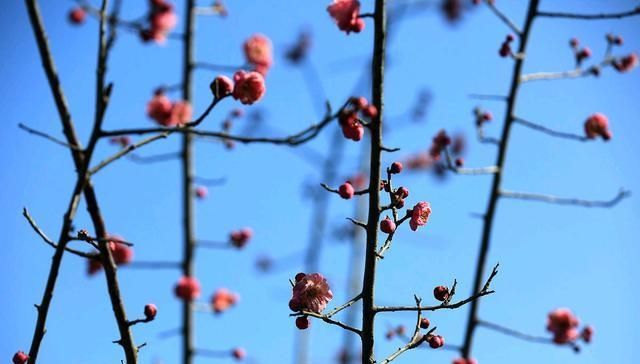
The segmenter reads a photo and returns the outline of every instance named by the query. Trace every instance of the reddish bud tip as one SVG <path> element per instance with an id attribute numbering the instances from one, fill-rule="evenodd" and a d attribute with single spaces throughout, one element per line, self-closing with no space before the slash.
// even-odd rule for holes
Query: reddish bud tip
<path id="1" fill-rule="evenodd" d="M 387 217 L 380 222 L 380 227 L 381 231 L 387 234 L 390 234 L 394 232 L 396 228 L 396 224 L 388 217 Z"/>
<path id="2" fill-rule="evenodd" d="M 400 162 L 393 162 L 390 168 L 390 172 L 393 174 L 398 174 L 402 172 L 403 168 L 403 164 Z"/>
<path id="3" fill-rule="evenodd" d="M 355 192 L 353 187 L 350 182 L 345 182 L 345 183 L 339 186 L 338 191 L 340 196 L 344 199 L 351 199 L 353 196 Z"/>
<path id="4" fill-rule="evenodd" d="M 154 319 L 157 314 L 157 308 L 155 304 L 146 304 L 144 308 L 144 314 L 147 320 L 150 321 Z"/>
<path id="5" fill-rule="evenodd" d="M 29 356 L 25 353 L 23 351 L 19 351 L 15 353 L 12 360 L 13 364 L 26 364 L 29 358 Z"/>
<path id="6" fill-rule="evenodd" d="M 448 299 L 449 297 L 449 289 L 445 286 L 437 286 L 436 288 L 435 286 L 433 293 L 434 293 L 434 297 L 439 301 L 444 301 Z"/>
<path id="7" fill-rule="evenodd" d="M 427 329 L 430 325 L 430 321 L 426 318 L 422 318 L 419 325 L 421 329 Z"/>
<path id="8" fill-rule="evenodd" d="M 301 330 L 304 330 L 310 327 L 310 323 L 309 319 L 305 316 L 299 316 L 298 318 L 297 316 L 295 323 L 297 328 Z"/>
<path id="9" fill-rule="evenodd" d="M 441 347 L 444 345 L 445 341 L 443 337 L 439 335 L 432 335 L 434 336 L 430 336 L 427 340 L 431 348 L 436 349 Z"/>

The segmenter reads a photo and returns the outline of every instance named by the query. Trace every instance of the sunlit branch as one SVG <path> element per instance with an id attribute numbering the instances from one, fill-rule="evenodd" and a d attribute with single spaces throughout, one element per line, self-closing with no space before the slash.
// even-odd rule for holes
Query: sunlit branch
<path id="1" fill-rule="evenodd" d="M 570 133 L 556 131 L 535 123 L 516 117 L 513 121 L 529 128 L 546 134 L 551 136 L 556 137 L 575 140 L 580 141 L 589 141 L 590 139 L 583 135 L 579 135 Z"/>

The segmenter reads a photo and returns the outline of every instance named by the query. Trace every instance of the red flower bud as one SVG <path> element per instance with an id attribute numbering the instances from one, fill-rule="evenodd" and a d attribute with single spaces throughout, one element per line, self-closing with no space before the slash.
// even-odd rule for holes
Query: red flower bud
<path id="1" fill-rule="evenodd" d="M 422 318 L 419 325 L 421 329 L 427 329 L 430 325 L 430 321 L 426 318 Z"/>
<path id="2" fill-rule="evenodd" d="M 432 335 L 434 336 L 430 336 L 427 340 L 431 348 L 436 349 L 441 347 L 444 345 L 445 341 L 443 337 L 439 335 Z"/>
<path id="3" fill-rule="evenodd" d="M 392 220 L 388 217 L 387 217 L 380 222 L 380 227 L 381 231 L 387 234 L 390 234 L 394 232 L 396 228 L 396 225 L 393 220 Z"/>
<path id="4" fill-rule="evenodd" d="M 344 199 L 351 199 L 353 196 L 355 192 L 353 187 L 350 182 L 345 182 L 345 183 L 339 186 L 338 191 L 340 196 Z"/>
<path id="5" fill-rule="evenodd" d="M 73 24 L 79 25 L 80 24 L 84 23 L 84 22 L 86 18 L 86 12 L 83 8 L 79 7 L 76 7 L 69 12 L 69 21 Z"/>
<path id="6" fill-rule="evenodd" d="M 12 360 L 13 364 L 26 364 L 29 358 L 29 356 L 25 353 L 23 351 L 19 351 L 15 353 Z"/>
<path id="7" fill-rule="evenodd" d="M 295 323 L 297 328 L 301 330 L 304 330 L 310 327 L 310 323 L 309 319 L 305 316 L 300 316 L 296 318 Z"/>
<path id="8" fill-rule="evenodd" d="M 217 76 L 214 80 L 210 85 L 210 88 L 215 98 L 218 99 L 228 95 L 232 93 L 233 87 L 233 81 L 229 77 L 225 76 Z"/>
<path id="9" fill-rule="evenodd" d="M 464 165 L 464 159 L 462 158 L 457 158 L 455 161 L 455 163 L 456 167 L 460 168 L 461 167 Z"/>
<path id="10" fill-rule="evenodd" d="M 147 320 L 150 321 L 154 319 L 157 313 L 157 308 L 155 304 L 146 304 L 144 308 L 144 314 Z"/>
<path id="11" fill-rule="evenodd" d="M 364 115 L 370 118 L 374 118 L 378 115 L 378 111 L 376 107 L 376 106 L 371 104 L 362 110 L 363 115 Z"/>
<path id="12" fill-rule="evenodd" d="M 402 172 L 403 168 L 403 164 L 400 162 L 393 162 L 390 168 L 390 172 L 393 174 L 398 174 Z"/>
<path id="13" fill-rule="evenodd" d="M 449 289 L 445 286 L 437 286 L 436 288 L 435 286 L 433 293 L 434 293 L 434 297 L 439 301 L 444 301 L 448 299 L 449 297 Z"/>
<path id="14" fill-rule="evenodd" d="M 396 192 L 396 196 L 401 199 L 407 198 L 409 195 L 409 190 L 405 187 L 399 187 Z"/>

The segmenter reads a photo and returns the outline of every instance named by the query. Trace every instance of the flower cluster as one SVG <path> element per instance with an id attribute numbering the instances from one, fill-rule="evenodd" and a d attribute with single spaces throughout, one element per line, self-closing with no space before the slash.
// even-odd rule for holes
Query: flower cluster
<path id="1" fill-rule="evenodd" d="M 364 127 L 361 120 L 357 117 L 359 112 L 364 116 L 370 118 L 377 117 L 378 111 L 375 105 L 369 104 L 366 98 L 362 97 L 355 97 L 350 100 L 348 105 L 341 111 L 338 120 L 344 136 L 346 138 L 355 141 L 360 141 L 364 134 Z"/>
<path id="2" fill-rule="evenodd" d="M 569 42 L 569 44 L 574 53 L 575 58 L 576 60 L 576 64 L 580 65 L 584 60 L 590 57 L 592 53 L 590 49 L 591 48 L 585 47 L 580 48 L 580 43 L 578 39 L 576 38 L 572 38 Z"/>
<path id="3" fill-rule="evenodd" d="M 253 235 L 253 231 L 249 228 L 242 228 L 242 229 L 231 232 L 229 237 L 231 244 L 235 247 L 239 249 L 243 248 L 246 245 Z"/>
<path id="4" fill-rule="evenodd" d="M 239 300 L 239 294 L 232 292 L 225 288 L 220 288 L 214 292 L 212 296 L 210 301 L 212 309 L 214 313 L 218 314 L 223 312 L 237 304 Z"/>
<path id="5" fill-rule="evenodd" d="M 255 67 L 255 71 L 256 71 L 265 76 L 273 63 L 272 48 L 271 40 L 262 34 L 255 34 L 246 40 L 243 45 L 244 54 L 247 62 Z"/>
<path id="6" fill-rule="evenodd" d="M 150 10 L 148 14 L 148 27 L 140 30 L 140 37 L 145 42 L 153 41 L 157 43 L 163 43 L 166 41 L 167 35 L 177 24 L 177 17 L 174 11 L 173 5 L 165 0 L 150 0 Z"/>
<path id="7" fill-rule="evenodd" d="M 359 33 L 364 29 L 365 25 L 364 21 L 360 17 L 360 2 L 357 0 L 334 0 L 327 8 L 328 13 L 334 20 L 340 30 L 344 31 L 348 34 L 351 32 Z"/>
<path id="8" fill-rule="evenodd" d="M 599 136 L 606 141 L 611 140 L 612 134 L 609 128 L 609 123 L 608 119 L 604 114 L 600 113 L 596 113 L 592 115 L 585 121 L 584 126 L 586 137 L 590 139 L 594 139 Z"/>
<path id="9" fill-rule="evenodd" d="M 578 332 L 579 320 L 568 308 L 558 308 L 548 314 L 547 326 L 547 330 L 553 334 L 553 342 L 557 344 L 563 344 L 572 343 L 581 338 L 586 343 L 591 343 L 594 332 L 593 327 L 588 325 L 583 328 L 581 333 Z"/>
<path id="10" fill-rule="evenodd" d="M 192 119 L 193 115 L 191 104 L 186 101 L 180 101 L 172 102 L 166 95 L 162 89 L 158 89 L 151 100 L 147 104 L 147 116 L 152 119 L 162 126 L 167 127 L 175 127 L 187 123 Z"/>

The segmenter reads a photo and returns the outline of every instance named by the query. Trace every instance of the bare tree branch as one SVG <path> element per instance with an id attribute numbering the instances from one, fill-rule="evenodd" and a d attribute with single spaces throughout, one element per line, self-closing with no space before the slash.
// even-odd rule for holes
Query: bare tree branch
<path id="1" fill-rule="evenodd" d="M 601 201 L 593 200 L 588 200 L 573 198 L 560 197 L 552 195 L 540 194 L 524 192 L 519 192 L 504 190 L 499 190 L 499 195 L 502 197 L 527 200 L 531 200 L 557 204 L 566 205 L 576 205 L 586 207 L 598 207 L 609 208 L 614 206 L 624 199 L 630 196 L 631 192 L 627 190 L 621 189 L 615 197 L 610 200 Z"/>

